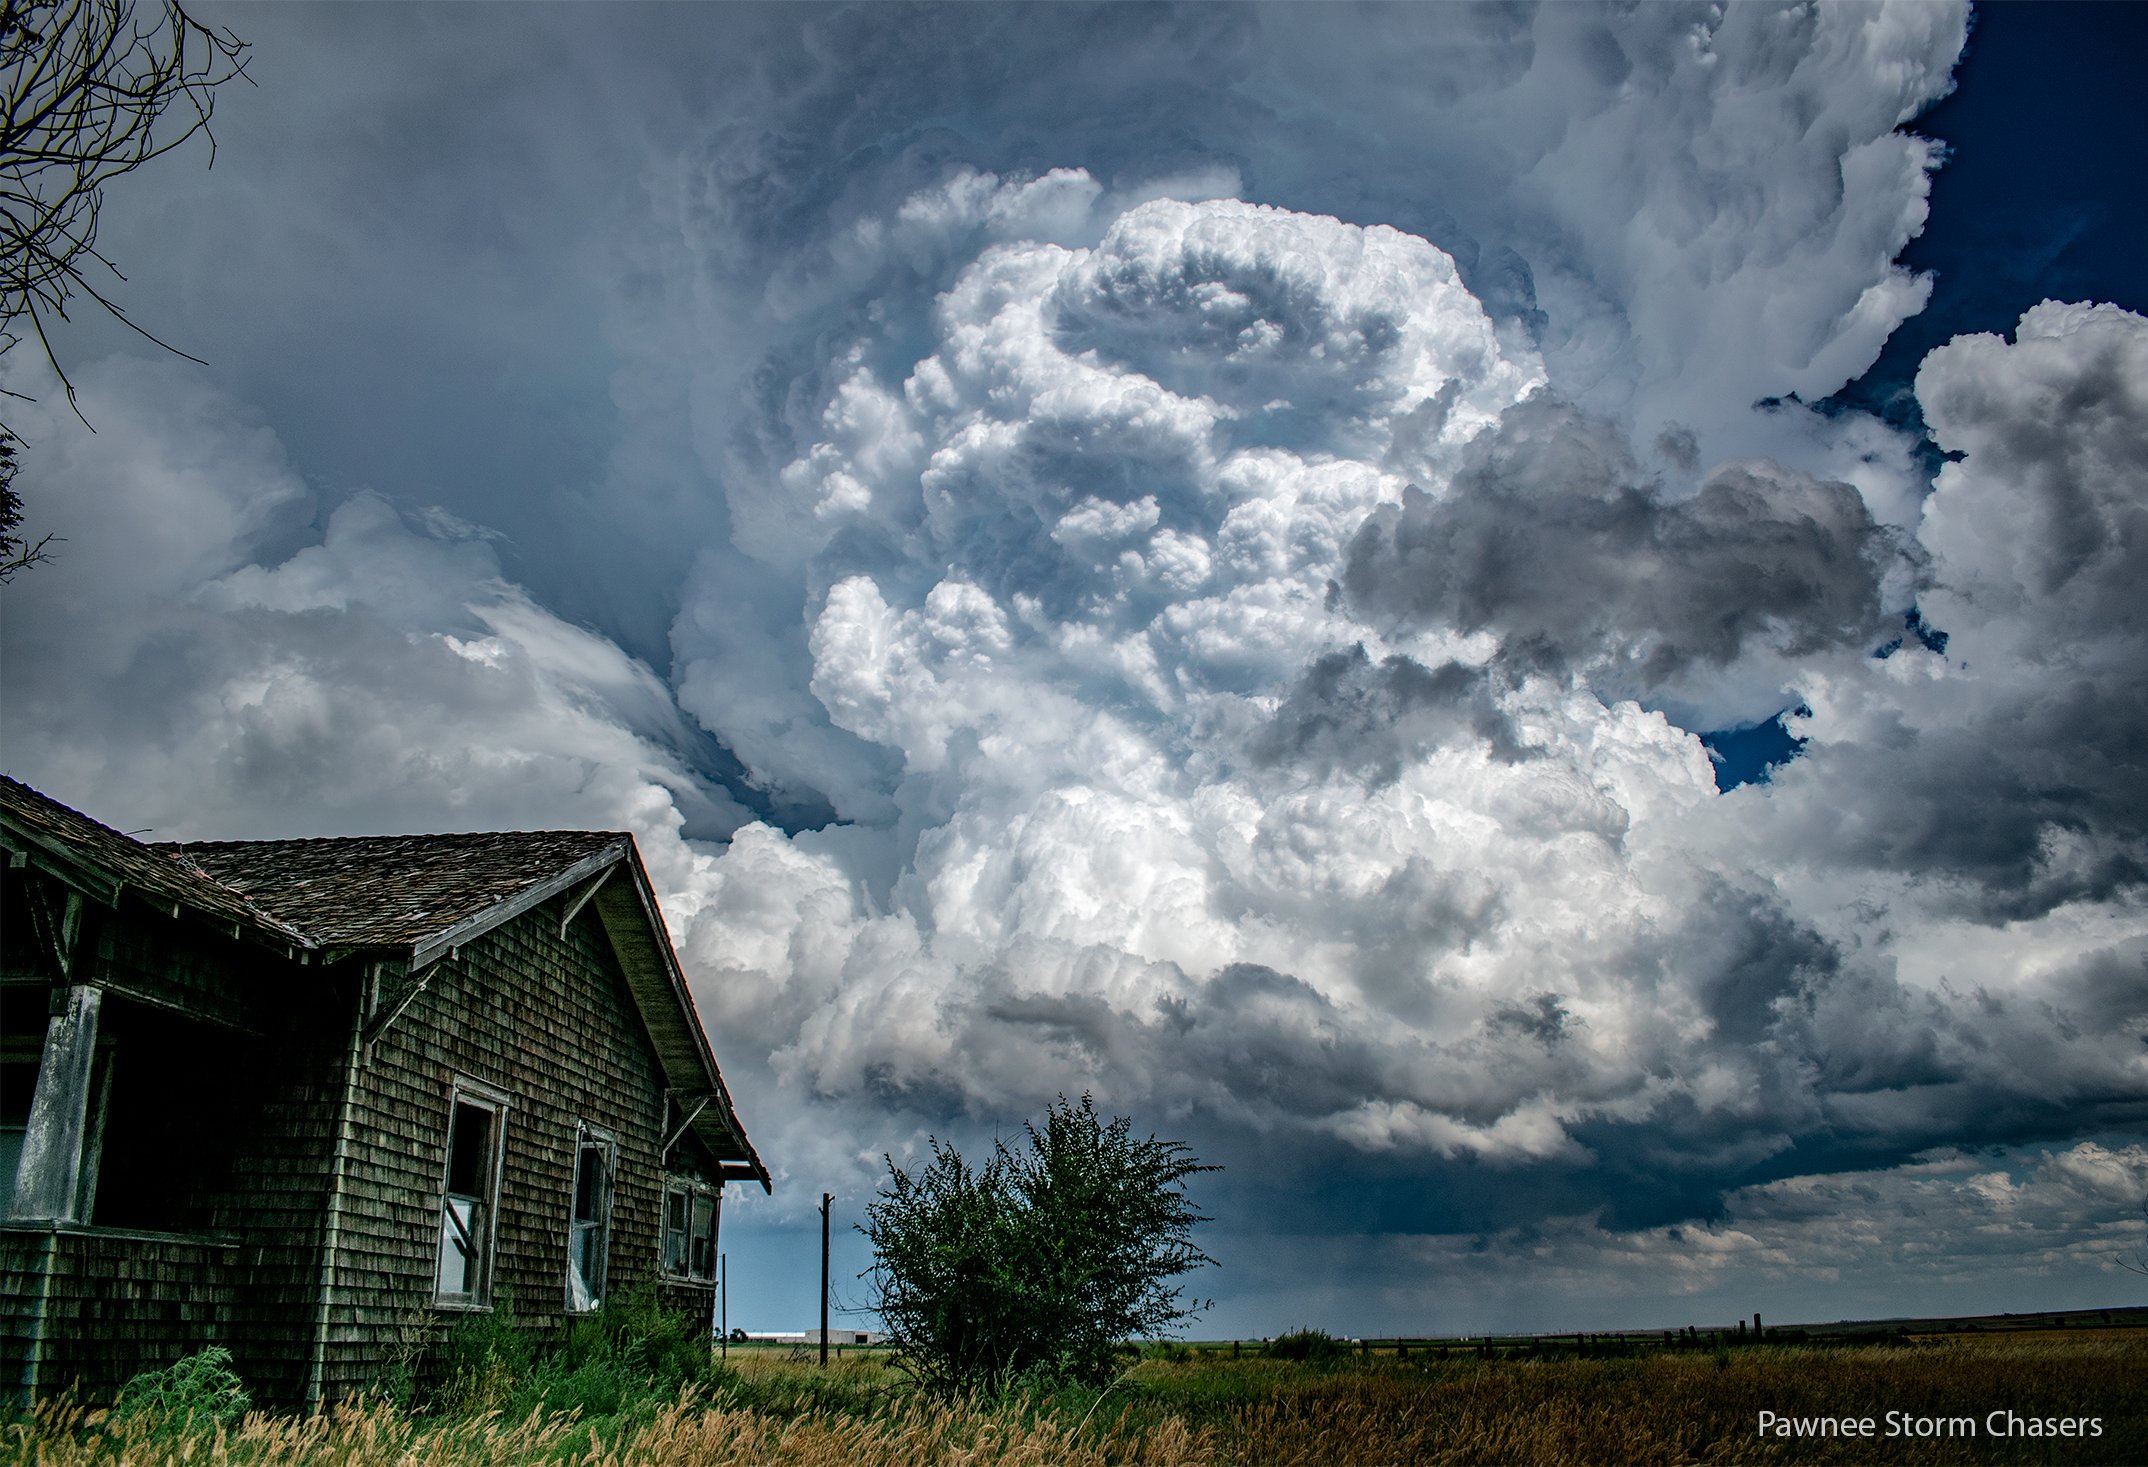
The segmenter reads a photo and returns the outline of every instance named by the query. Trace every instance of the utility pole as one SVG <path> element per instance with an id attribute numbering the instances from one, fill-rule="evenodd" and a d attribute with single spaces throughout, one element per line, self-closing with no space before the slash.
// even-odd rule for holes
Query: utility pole
<path id="1" fill-rule="evenodd" d="M 719 1283 L 720 1317 L 719 1333 L 720 1345 L 720 1358 L 727 1363 L 728 1339 L 727 1304 L 727 1254 L 719 1253 Z"/>
<path id="2" fill-rule="evenodd" d="M 829 1292 L 830 1270 L 830 1206 L 833 1194 L 823 1193 L 820 1206 L 822 1227 L 820 1321 L 820 1341 L 819 1364 L 823 1369 L 827 1368 L 829 1357 Z"/>

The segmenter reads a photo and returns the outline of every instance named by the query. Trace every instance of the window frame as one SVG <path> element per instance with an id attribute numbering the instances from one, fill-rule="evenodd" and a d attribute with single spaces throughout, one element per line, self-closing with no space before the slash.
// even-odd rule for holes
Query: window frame
<path id="1" fill-rule="evenodd" d="M 505 1091 L 472 1077 L 457 1074 L 450 1082 L 440 1184 L 434 1209 L 434 1309 L 447 1311 L 482 1312 L 491 1310 L 495 1269 L 498 1205 L 511 1100 Z M 452 1292 L 445 1288 L 442 1268 L 450 1200 L 458 1196 L 478 1203 L 478 1226 L 467 1236 L 477 1257 L 477 1286 L 470 1291 Z M 490 1114 L 490 1137 L 480 1164 L 484 1167 L 479 1194 L 449 1192 L 455 1160 L 455 1132 L 458 1113 L 465 1106 Z"/>
<path id="2" fill-rule="evenodd" d="M 570 1316 L 586 1315 L 602 1308 L 608 1292 L 612 1224 L 616 1201 L 619 1145 L 614 1131 L 585 1122 L 578 1122 L 568 1175 L 566 1255 L 562 1282 L 565 1312 Z M 602 1154 L 602 1184 L 597 1217 L 585 1223 L 577 1216 L 583 1155 L 590 1149 Z M 582 1281 L 589 1298 L 587 1303 L 578 1302 L 576 1295 L 578 1229 L 595 1233 L 598 1242 L 594 1252 L 594 1280 L 584 1277 Z"/>
<path id="3" fill-rule="evenodd" d="M 0 1043 L 0 1068 L 15 1070 L 18 1082 L 23 1078 L 22 1072 L 27 1071 L 28 1088 L 19 1118 L 10 1118 L 4 1106 L 0 1106 L 0 1135 L 12 1138 L 11 1144 L 0 1145 L 0 1221 L 11 1217 L 16 1184 L 16 1173 L 34 1107 L 35 1087 L 42 1065 L 42 1040 L 24 1035 L 10 1037 Z"/>
<path id="4" fill-rule="evenodd" d="M 694 1176 L 670 1173 L 664 1177 L 663 1202 L 659 1217 L 658 1240 L 658 1275 L 667 1282 L 713 1288 L 717 1283 L 717 1240 L 720 1235 L 722 1187 Z M 693 1271 L 692 1252 L 695 1239 L 694 1216 L 695 1201 L 706 1198 L 710 1206 L 708 1234 L 708 1272 L 704 1275 Z M 674 1269 L 671 1264 L 670 1242 L 674 1235 L 670 1224 L 671 1200 L 676 1195 L 685 1199 L 687 1221 L 683 1232 L 686 1260 L 684 1269 Z"/>

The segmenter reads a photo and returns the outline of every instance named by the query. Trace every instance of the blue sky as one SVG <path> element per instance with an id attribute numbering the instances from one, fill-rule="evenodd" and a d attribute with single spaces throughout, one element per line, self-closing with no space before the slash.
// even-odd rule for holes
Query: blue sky
<path id="1" fill-rule="evenodd" d="M 95 433 L 72 420 L 23 349 L 6 356 L 32 527 L 64 535 L 60 557 L 5 590 L 6 770 L 114 824 L 177 839 L 582 825 L 637 833 L 740 1108 L 781 1185 L 727 1214 L 734 1324 L 794 1328 L 810 1316 L 818 1193 L 855 1218 L 882 1167 L 937 1136 L 976 1145 L 1078 1091 L 1227 1167 L 1206 1180 L 1214 1335 L 1562 1328 L 2135 1303 L 2148 1118 L 2147 689 L 2148 363 L 2133 194 L 2107 159 L 2140 125 L 2131 9 L 1886 7 L 481 7 L 229 6 L 258 84 L 219 101 L 215 168 L 191 148 L 113 186 L 102 236 L 135 317 L 206 364 L 158 356 L 90 318 L 60 342 Z"/>

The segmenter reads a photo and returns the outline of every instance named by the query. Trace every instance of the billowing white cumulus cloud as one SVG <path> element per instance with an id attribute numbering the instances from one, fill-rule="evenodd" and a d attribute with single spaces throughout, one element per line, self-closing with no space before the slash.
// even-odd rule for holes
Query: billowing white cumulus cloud
<path id="1" fill-rule="evenodd" d="M 844 432 L 881 454 L 909 451 L 873 431 L 878 395 L 906 378 L 933 329 L 929 307 L 985 244 L 1018 238 L 1084 247 L 1143 197 L 1243 197 L 1407 232 L 1445 245 L 1517 354 L 1538 354 L 1561 397 L 1622 421 L 1660 467 L 1768 454 L 1857 487 L 1881 522 L 1913 526 L 1920 483 L 1904 441 L 1875 424 L 1748 410 L 1763 395 L 1824 395 L 1861 369 L 1926 289 L 1892 262 L 1923 222 L 1932 147 L 1897 128 L 1945 88 L 1967 24 L 1963 5 L 1899 6 L 1418 7 L 1404 25 L 1385 12 L 1255 8 L 930 12 L 846 10 L 812 21 L 779 86 L 742 78 L 739 116 L 654 175 L 655 225 L 643 231 L 617 337 L 642 379 L 668 380 L 690 366 L 685 401 L 654 393 L 636 441 L 668 442 L 685 422 L 723 504 L 673 632 L 684 706 L 712 724 L 778 798 L 824 797 L 854 814 L 881 819 L 888 764 L 832 726 L 801 678 L 808 599 L 769 537 L 804 479 L 829 513 L 853 490 L 840 458 Z M 1301 378 L 1302 412 L 1265 421 L 1278 440 L 1319 429 L 1314 379 Z M 820 421 L 840 380 L 853 383 L 839 433 Z M 1243 343 L 1236 364 L 1248 391 L 1266 369 Z M 1076 80 L 1040 87 L 1073 54 L 1086 60 Z M 1142 370 L 1171 389 L 1170 363 Z"/>
<path id="2" fill-rule="evenodd" d="M 638 829 L 666 878 L 682 887 L 702 858 L 679 839 L 688 818 L 717 834 L 743 817 L 727 798 L 704 791 L 681 755 L 693 738 L 662 683 L 604 638 L 558 619 L 505 579 L 483 533 L 438 511 L 408 520 L 375 493 L 350 497 L 313 530 L 314 500 L 260 420 L 204 385 L 191 369 L 116 359 L 77 372 L 86 429 L 42 381 L 38 403 L 17 406 L 10 423 L 32 445 L 56 558 L 9 587 L 5 621 L 9 771 L 163 839 L 558 826 Z"/>
<path id="3" fill-rule="evenodd" d="M 1232 1237 L 1308 1238 L 1293 1267 L 1428 1268 L 1496 1301 L 1516 1257 L 1602 1297 L 1708 1293 L 1718 1279 L 1856 1277 L 1907 1231 L 2019 1227 L 2073 1251 L 2110 1241 L 2068 1207 L 2120 1215 L 2148 1116 L 2148 789 L 2143 786 L 2148 325 L 2115 307 L 2042 306 L 2008 340 L 1965 337 L 1930 357 L 1917 389 L 1947 464 L 1928 486 L 1907 438 L 1872 420 L 1752 402 L 1839 387 L 1924 297 L 1894 258 L 1923 221 L 1931 146 L 1897 129 L 1947 87 L 1966 12 L 1926 5 L 631 11 L 582 85 L 518 92 L 510 40 L 479 128 L 458 83 L 410 70 L 412 132 L 509 170 L 497 221 L 553 282 L 605 275 L 589 343 L 565 311 L 555 393 L 609 369 L 614 413 L 568 491 L 468 459 L 486 412 L 381 415 L 424 483 L 305 484 L 261 417 L 193 372 L 114 361 L 79 372 L 94 438 L 47 403 L 17 411 L 64 556 L 6 591 L 8 767 L 129 827 L 205 837 L 580 823 L 638 831 L 747 1122 L 795 1193 L 870 1187 L 881 1153 L 992 1130 L 1080 1089 L 1232 1166 L 1203 1190 Z M 424 259 L 428 212 L 387 208 L 403 167 L 353 153 L 344 88 L 288 122 L 381 217 L 411 221 L 382 260 Z M 1770 782 L 1719 793 L 1701 731 L 1789 709 L 1806 748 Z M 457 333 L 528 355 L 529 310 L 465 289 L 432 302 Z M 277 215 L 249 226 L 283 251 L 248 280 L 274 323 L 304 249 Z M 520 259 L 456 220 L 457 281 Z M 554 171 L 581 184 L 553 230 L 522 213 Z M 351 390 L 418 382 L 398 341 Z M 400 299 L 407 272 L 384 265 L 352 299 Z M 732 35 L 705 89 L 696 26 Z M 565 139 L 536 166 L 493 135 Z M 557 81 L 558 34 L 522 59 Z M 1975 1252 L 1935 1243 L 1934 1279 Z M 2010 1145 L 2010 1173 L 1962 1157 Z M 501 464 L 543 458 L 538 430 Z"/>
<path id="4" fill-rule="evenodd" d="M 1470 10 L 1429 29 L 1397 28 L 1379 48 L 1318 12 L 1287 9 L 1266 18 L 1287 34 L 1292 65 L 1272 89 L 1346 125 L 1374 119 L 1424 161 L 1436 202 L 1490 253 L 1510 248 L 1532 278 L 1555 379 L 1568 395 L 1597 410 L 1632 408 L 1647 438 L 1671 420 L 1738 434 L 1737 421 L 1753 399 L 1790 392 L 1822 397 L 1867 367 L 1898 322 L 1922 307 L 1929 287 L 1892 262 L 1924 222 L 1932 144 L 1895 130 L 1946 88 L 1967 15 L 1956 6 L 1658 6 L 1615 12 L 1584 6 Z"/>
<path id="5" fill-rule="evenodd" d="M 1756 1167 L 1790 1172 L 1845 1151 L 1883 1159 L 1983 1128 L 2000 1139 L 2139 1109 L 2142 1005 L 2114 975 L 2139 969 L 2143 927 L 2110 867 L 2096 945 L 2043 932 L 2044 970 L 1975 962 L 1971 1002 L 1871 916 L 1871 877 L 1838 844 L 1858 819 L 1820 772 L 1847 759 L 1896 791 L 1953 775 L 1834 721 L 1845 699 L 1899 728 L 1924 696 L 1979 701 L 1976 678 L 1901 635 L 1911 596 L 1949 628 L 1992 535 L 2024 554 L 2011 495 L 1979 496 L 1985 474 L 2024 475 L 2065 429 L 1987 471 L 1977 447 L 1943 476 L 1920 542 L 1882 525 L 1855 489 L 1764 461 L 1719 465 L 1683 498 L 1643 470 L 1617 427 L 1559 403 L 1422 240 L 1244 204 L 1155 202 L 1119 215 L 1094 246 L 992 244 L 936 301 L 930 349 L 898 376 L 846 347 L 811 441 L 777 474 L 750 543 L 806 586 L 807 687 L 833 725 L 882 757 L 856 760 L 855 824 L 788 839 L 762 826 L 740 832 L 690 939 L 709 1005 L 769 1048 L 777 1075 L 831 1102 L 936 1121 L 1010 1114 L 1057 1090 L 1099 1086 L 1117 1103 L 1337 1164 L 1546 1166 L 1629 1222 L 1679 1214 Z M 1695 728 L 1763 714 L 1802 694 L 1813 751 L 1772 788 L 1720 798 Z M 1896 922 L 1960 948 L 1960 889 L 1897 859 L 1886 862 Z M 2106 839 L 2085 824 L 2030 836 L 2068 858 L 2137 859 L 2138 838 Z M 2095 460 L 2125 506 L 2123 437 L 2141 421 L 2124 395 L 2093 410 L 2122 441 Z M 1533 1206 L 1425 1195 L 1419 1216 L 1484 1225 Z M 1977 803 L 1922 790 L 1926 823 Z M 2115 344 L 2093 353 L 2105 377 L 2130 370 Z M 2085 394 L 2054 384 L 2035 421 Z M 1861 795 L 1891 836 L 1914 824 Z M 2131 811 L 2139 792 L 2113 786 L 2091 797 Z M 2012 788 L 1993 800 L 2009 819 L 2032 819 Z M 2107 643 L 2109 614 L 2070 625 Z M 1954 709 L 1954 738 L 1991 740 Z"/>

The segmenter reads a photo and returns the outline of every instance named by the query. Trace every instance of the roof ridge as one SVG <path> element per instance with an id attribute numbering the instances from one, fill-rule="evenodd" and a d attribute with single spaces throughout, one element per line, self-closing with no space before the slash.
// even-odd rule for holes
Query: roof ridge
<path id="1" fill-rule="evenodd" d="M 588 837 L 612 840 L 631 837 L 631 832 L 590 828 L 548 828 L 531 830 L 477 831 L 449 831 L 362 835 L 283 837 L 238 839 L 167 841 L 140 844 L 159 851 L 194 849 L 223 849 L 273 846 L 354 844 L 368 842 L 414 842 L 453 840 L 496 840 L 526 836 Z"/>
<path id="2" fill-rule="evenodd" d="M 143 842 L 32 786 L 11 776 L 0 774 L 0 783 L 30 796 L 35 802 L 52 806 L 75 818 L 83 821 L 116 838 L 147 849 L 155 848 L 149 843 Z"/>

